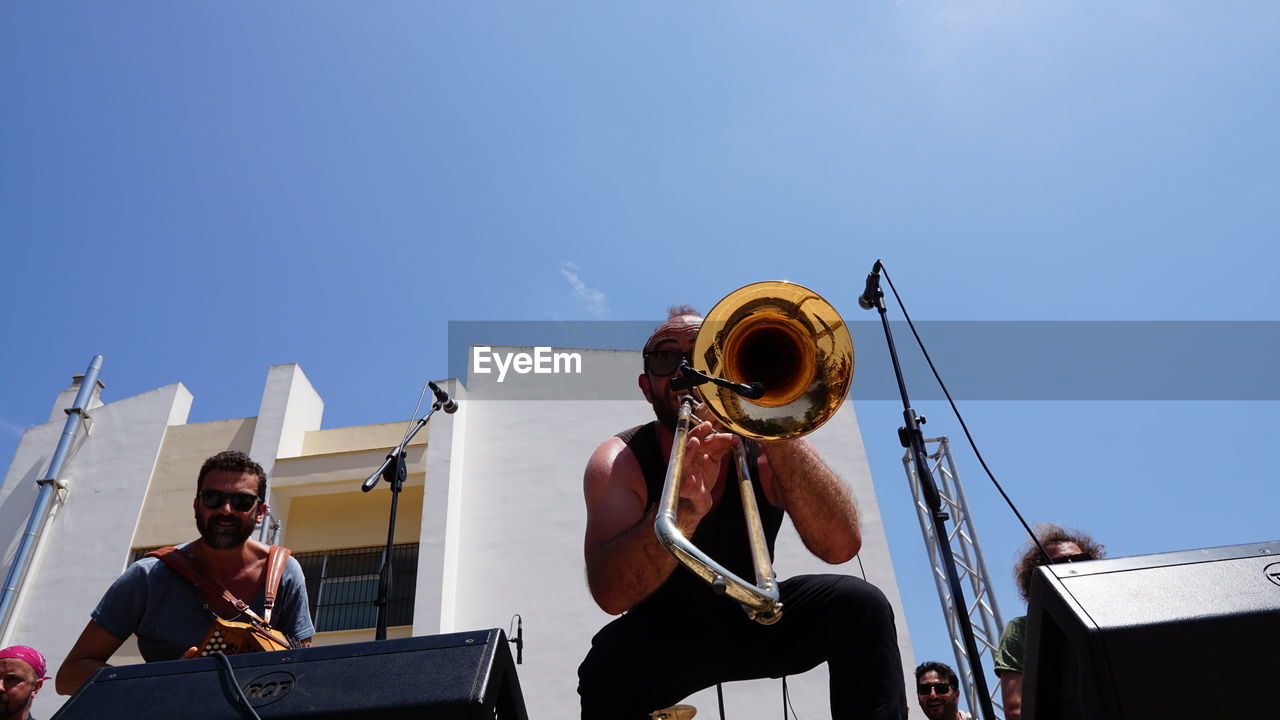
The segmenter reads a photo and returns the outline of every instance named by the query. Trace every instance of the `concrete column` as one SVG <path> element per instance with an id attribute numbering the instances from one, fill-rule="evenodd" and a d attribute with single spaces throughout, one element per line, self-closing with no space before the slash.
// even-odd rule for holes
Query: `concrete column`
<path id="1" fill-rule="evenodd" d="M 272 476 L 277 458 L 301 456 L 306 432 L 320 429 L 324 406 L 323 400 L 296 363 L 273 365 L 269 368 L 249 453 L 252 458 L 262 466 L 269 480 Z M 258 539 L 267 539 L 268 528 L 262 527 Z M 282 521 L 286 516 L 273 511 L 273 516 Z M 270 486 L 268 486 L 268 504 L 270 504 Z"/>
<path id="2" fill-rule="evenodd" d="M 462 531 L 462 479 L 464 471 L 464 452 L 469 403 L 466 390 L 456 378 L 438 383 L 459 403 L 458 411 L 451 415 L 438 412 L 432 415 L 429 425 L 423 432 L 429 432 L 427 448 L 424 455 L 425 475 L 424 499 L 421 520 L 420 540 L 413 635 L 428 635 L 455 631 L 460 539 Z"/>

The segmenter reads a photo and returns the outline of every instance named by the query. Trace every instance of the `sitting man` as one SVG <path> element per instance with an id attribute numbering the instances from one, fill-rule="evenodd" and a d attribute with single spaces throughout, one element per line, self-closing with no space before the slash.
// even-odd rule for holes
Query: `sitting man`
<path id="1" fill-rule="evenodd" d="M 146 662 L 194 657 L 198 646 L 217 617 L 199 587 L 157 557 L 146 557 L 131 565 L 108 589 L 56 675 L 56 690 L 61 694 L 73 694 L 132 635 L 137 635 L 138 647 Z M 197 494 L 193 503 L 196 525 L 201 537 L 176 548 L 207 577 L 246 602 L 259 617 L 263 616 L 266 603 L 265 571 L 270 548 L 250 538 L 255 526 L 266 516 L 266 478 L 262 467 L 242 452 L 224 451 L 206 459 L 197 477 Z M 310 617 L 304 576 L 296 560 L 289 558 L 284 568 L 270 621 L 294 646 L 308 646 L 314 631 Z"/>
<path id="2" fill-rule="evenodd" d="M 33 648 L 25 646 L 11 646 L 0 651 L 0 720 L 33 720 L 30 714 L 30 709 L 35 696 L 41 688 L 45 679 L 46 665 L 43 655 Z"/>
<path id="3" fill-rule="evenodd" d="M 669 386 L 683 357 L 688 359 L 703 318 L 689 307 L 677 307 L 646 342 L 639 387 L 658 420 L 620 433 L 600 444 L 588 462 L 584 480 L 587 521 L 584 548 L 589 588 L 597 604 L 609 614 L 626 613 L 602 628 L 579 670 L 582 718 L 643 719 L 697 691 L 721 682 L 796 674 L 828 662 L 832 715 L 839 718 L 906 718 L 904 682 L 892 610 L 881 591 L 861 579 L 842 575 L 803 575 L 781 581 L 782 618 L 767 627 L 749 619 L 736 602 L 717 593 L 663 549 L 653 530 L 680 402 Z M 756 442 L 718 431 L 704 421 L 690 431 L 680 491 L 679 522 L 685 537 L 742 578 L 753 576 L 734 462 L 722 462 L 737 443 L 745 442 L 770 553 L 784 513 L 788 514 L 806 547 L 828 563 L 842 563 L 854 557 L 862 546 L 857 509 L 846 487 L 804 439 Z"/>
<path id="4" fill-rule="evenodd" d="M 959 696 L 958 675 L 947 665 L 941 662 L 929 661 L 917 666 L 915 673 L 920 706 L 929 720 L 971 720 L 970 714 L 958 709 Z"/>
<path id="5" fill-rule="evenodd" d="M 1104 546 L 1095 542 L 1089 535 L 1050 524 L 1038 525 L 1035 534 L 1045 553 L 1033 542 L 1029 541 L 1014 568 L 1014 577 L 1023 601 L 1029 601 L 1031 579 L 1035 568 L 1043 565 L 1101 559 L 1105 553 Z M 1001 634 L 997 651 L 994 656 L 994 670 L 1000 678 L 1003 705 L 1006 720 L 1022 720 L 1022 688 L 1026 654 L 1025 640 L 1027 619 L 1024 614 L 1008 622 Z"/>

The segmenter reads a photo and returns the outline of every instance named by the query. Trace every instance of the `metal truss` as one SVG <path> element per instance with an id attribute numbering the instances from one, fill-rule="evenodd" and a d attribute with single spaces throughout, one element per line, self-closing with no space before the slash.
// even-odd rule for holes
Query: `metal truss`
<path id="1" fill-rule="evenodd" d="M 933 576 L 951 639 L 958 675 L 970 708 L 978 707 L 973 672 L 985 672 L 982 660 L 992 661 L 1004 623 L 997 601 L 947 437 L 925 439 L 930 470 L 940 493 L 943 511 L 952 519 L 948 536 L 961 586 L 968 584 L 968 596 L 973 599 L 964 610 L 969 616 L 979 654 L 976 663 L 970 663 L 959 629 L 957 611 L 940 557 L 940 542 L 909 451 L 902 457 L 931 565 Z M 990 685 L 993 707 L 1003 716 L 999 682 Z"/>

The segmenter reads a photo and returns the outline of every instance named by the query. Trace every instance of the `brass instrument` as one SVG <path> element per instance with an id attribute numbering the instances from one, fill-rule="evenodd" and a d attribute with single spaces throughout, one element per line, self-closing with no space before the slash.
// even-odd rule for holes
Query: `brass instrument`
<path id="1" fill-rule="evenodd" d="M 692 357 L 693 368 L 736 384 L 762 384 L 763 395 L 751 400 L 727 387 L 706 385 L 694 389 L 713 416 L 731 432 L 759 440 L 796 438 L 814 431 L 836 413 L 846 397 L 853 369 L 853 348 L 848 328 L 834 308 L 815 292 L 790 282 L 764 282 L 745 286 L 723 298 L 705 318 L 696 339 Z M 677 509 L 686 442 L 697 400 L 688 393 L 681 398 L 678 419 L 655 528 L 659 541 L 676 559 L 721 592 L 738 601 L 751 619 L 769 625 L 781 618 L 780 597 L 756 503 L 748 459 L 741 443 L 734 450 L 756 581 L 749 583 L 710 559 L 684 536 L 677 523 Z"/>

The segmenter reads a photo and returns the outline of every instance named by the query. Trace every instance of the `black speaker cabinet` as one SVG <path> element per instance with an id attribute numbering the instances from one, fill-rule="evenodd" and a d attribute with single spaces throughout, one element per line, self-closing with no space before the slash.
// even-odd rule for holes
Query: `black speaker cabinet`
<path id="1" fill-rule="evenodd" d="M 1032 581 L 1027 630 L 1027 661 L 1023 692 L 1023 717 L 1032 720 L 1230 719 L 1280 716 L 1269 696 L 1268 684 L 1280 652 L 1280 541 L 1039 567 Z"/>
<path id="2" fill-rule="evenodd" d="M 500 629 L 230 656 L 234 685 L 223 663 L 212 657 L 105 668 L 97 672 L 54 716 L 55 720 L 107 719 L 224 720 L 253 717 L 242 708 L 235 686 L 239 686 L 262 720 L 362 718 L 456 720 L 527 720 L 522 694 L 504 632 Z"/>

